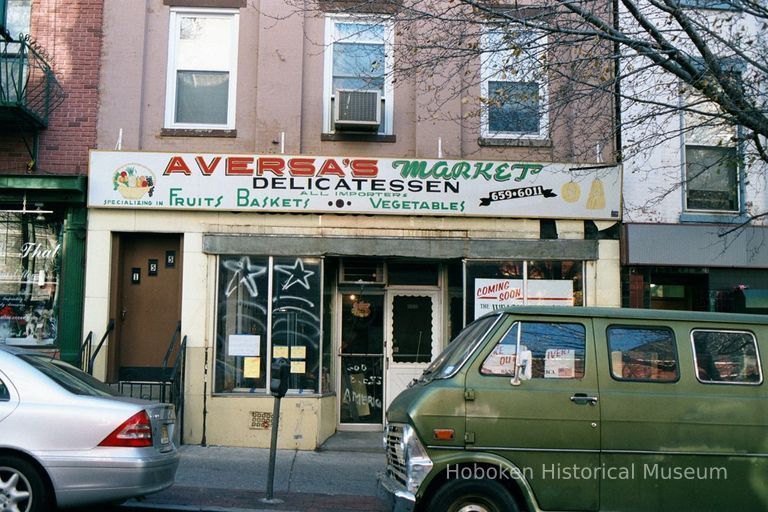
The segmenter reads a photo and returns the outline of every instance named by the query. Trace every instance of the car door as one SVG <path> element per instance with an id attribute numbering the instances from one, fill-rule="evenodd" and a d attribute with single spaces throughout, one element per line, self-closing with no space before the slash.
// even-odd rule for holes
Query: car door
<path id="1" fill-rule="evenodd" d="M 466 384 L 467 449 L 494 453 L 511 461 L 527 479 L 541 508 L 559 510 L 597 510 L 599 506 L 599 481 L 600 415 L 594 347 L 590 319 L 558 317 L 553 320 L 519 320 L 514 322 L 499 342 L 487 345 L 467 373 Z M 518 349 L 523 361 L 530 350 L 530 379 L 515 377 Z"/>
<path id="2" fill-rule="evenodd" d="M 10 415 L 17 406 L 19 401 L 18 394 L 8 378 L 1 370 L 0 372 L 0 422 Z"/>

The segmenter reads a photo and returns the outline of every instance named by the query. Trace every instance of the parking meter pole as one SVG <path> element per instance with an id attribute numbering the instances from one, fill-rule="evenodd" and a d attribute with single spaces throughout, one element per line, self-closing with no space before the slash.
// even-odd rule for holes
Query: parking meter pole
<path id="1" fill-rule="evenodd" d="M 278 433 L 279 425 L 279 414 L 281 399 L 278 395 L 274 400 L 274 404 L 272 422 L 272 426 L 270 450 L 269 459 L 266 498 L 267 501 L 273 501 L 273 496 L 275 465 Z"/>
<path id="2" fill-rule="evenodd" d="M 273 498 L 275 464 L 279 425 L 279 415 L 281 398 L 286 395 L 288 388 L 288 383 L 290 375 L 290 362 L 284 358 L 276 358 L 271 365 L 270 392 L 275 397 L 272 420 L 272 426 L 267 488 L 266 498 L 262 501 L 269 503 L 280 503 L 281 500 Z"/>

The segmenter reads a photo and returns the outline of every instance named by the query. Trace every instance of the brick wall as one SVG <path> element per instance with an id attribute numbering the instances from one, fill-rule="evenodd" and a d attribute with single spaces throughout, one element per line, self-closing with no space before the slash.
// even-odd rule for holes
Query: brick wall
<path id="1" fill-rule="evenodd" d="M 102 35 L 103 0 L 82 0 L 63 2 L 55 0 L 40 0 L 33 3 L 31 35 L 50 57 L 49 62 L 66 95 L 65 99 L 50 116 L 48 128 L 40 132 L 39 152 L 35 174 L 87 174 L 88 150 L 95 147 L 98 104 L 98 89 L 100 54 Z M 22 136 L 17 132 L 0 132 L 0 174 L 24 173 L 29 157 Z M 32 144 L 32 134 L 26 134 L 27 143 Z"/>

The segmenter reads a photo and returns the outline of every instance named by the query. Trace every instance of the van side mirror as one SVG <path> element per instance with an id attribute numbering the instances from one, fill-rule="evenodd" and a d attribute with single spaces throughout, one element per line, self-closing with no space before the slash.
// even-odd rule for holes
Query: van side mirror
<path id="1" fill-rule="evenodd" d="M 288 388 L 290 373 L 290 364 L 286 358 L 278 358 L 273 361 L 271 367 L 270 390 L 271 394 L 280 399 L 286 395 Z"/>
<path id="2" fill-rule="evenodd" d="M 524 380 L 530 380 L 532 377 L 532 352 L 529 350 L 522 350 L 519 357 L 516 360 L 516 365 L 514 377 L 512 378 L 511 383 L 514 386 L 518 386 Z"/>

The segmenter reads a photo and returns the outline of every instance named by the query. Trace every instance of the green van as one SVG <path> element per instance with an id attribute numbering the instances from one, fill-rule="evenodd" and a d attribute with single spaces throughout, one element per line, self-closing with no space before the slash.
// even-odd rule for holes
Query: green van
<path id="1" fill-rule="evenodd" d="M 413 385 L 398 396 L 388 408 L 386 434 L 387 468 L 379 477 L 379 490 L 395 509 L 458 512 L 543 510 L 618 511 L 677 510 L 768 510 L 768 391 L 763 372 L 768 340 L 768 316 L 601 308 L 519 307 L 494 312 L 468 325 Z"/>

